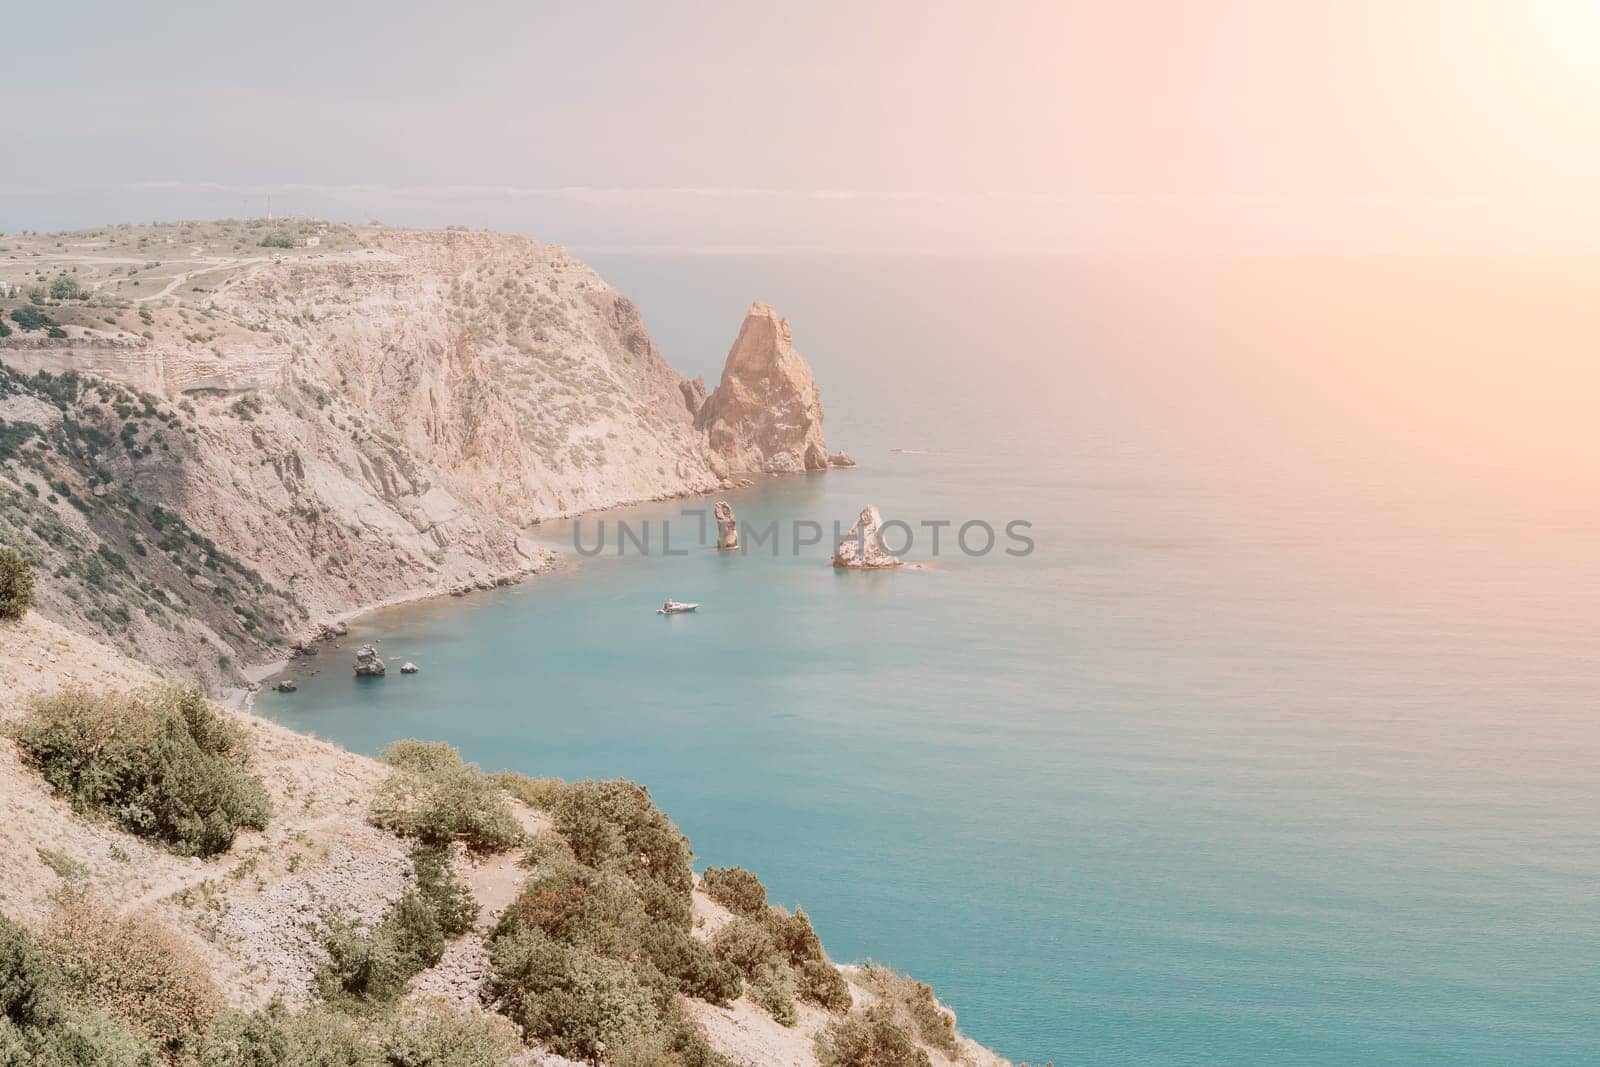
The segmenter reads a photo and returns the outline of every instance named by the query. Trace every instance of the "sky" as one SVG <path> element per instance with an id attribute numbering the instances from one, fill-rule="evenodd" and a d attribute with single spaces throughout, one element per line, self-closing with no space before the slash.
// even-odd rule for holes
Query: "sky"
<path id="1" fill-rule="evenodd" d="M 21 5 L 6 14 L 8 47 L 0 71 L 0 230 L 53 229 L 119 221 L 265 214 L 269 194 L 274 212 L 411 225 L 464 225 L 516 230 L 580 248 L 802 249 L 873 252 L 1443 250 L 1537 246 L 1591 251 L 1600 244 L 1600 0 L 1106 0 L 1094 2 L 714 4 L 509 2 L 190 4 L 81 2 Z"/>

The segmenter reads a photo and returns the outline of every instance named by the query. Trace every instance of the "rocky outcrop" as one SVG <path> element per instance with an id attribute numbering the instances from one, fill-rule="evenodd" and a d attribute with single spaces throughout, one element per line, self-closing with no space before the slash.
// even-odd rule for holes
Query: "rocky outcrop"
<path id="1" fill-rule="evenodd" d="M 680 389 L 687 409 L 691 415 L 696 415 L 703 406 L 707 397 L 707 390 L 703 377 L 697 376 L 695 378 L 681 382 Z"/>
<path id="2" fill-rule="evenodd" d="M 828 464 L 831 467 L 842 468 L 852 468 L 857 465 L 855 460 L 845 452 L 841 450 L 830 454 L 828 457 Z"/>
<path id="3" fill-rule="evenodd" d="M 719 551 L 738 550 L 739 544 L 736 515 L 731 505 L 726 501 L 718 501 L 713 509 L 717 528 L 717 537 L 716 546 Z"/>
<path id="4" fill-rule="evenodd" d="M 354 666 L 356 677 L 368 677 L 383 676 L 386 672 L 386 666 L 379 656 L 374 645 L 368 644 L 357 650 Z"/>
<path id="5" fill-rule="evenodd" d="M 883 520 L 876 506 L 868 505 L 860 514 L 856 522 L 837 546 L 832 562 L 835 568 L 846 569 L 888 569 L 903 566 L 903 561 L 883 549 L 879 538 Z"/>
<path id="6" fill-rule="evenodd" d="M 717 473 L 796 473 L 827 468 L 828 454 L 822 431 L 823 411 L 811 369 L 794 345 L 789 321 L 763 302 L 751 306 L 727 358 L 719 384 L 697 412 L 695 424 L 706 431 Z"/>

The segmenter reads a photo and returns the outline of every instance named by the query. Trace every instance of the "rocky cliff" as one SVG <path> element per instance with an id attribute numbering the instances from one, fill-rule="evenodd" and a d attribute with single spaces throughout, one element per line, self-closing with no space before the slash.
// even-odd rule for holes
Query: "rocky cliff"
<path id="1" fill-rule="evenodd" d="M 4 237 L 0 254 L 0 542 L 16 543 L 61 580 L 44 593 L 43 610 L 150 660 L 216 681 L 241 662 L 261 661 L 319 620 L 394 598 L 501 581 L 549 562 L 518 531 L 539 520 L 612 505 L 712 490 L 735 472 L 818 469 L 827 464 L 817 387 L 782 318 L 760 303 L 748 314 L 714 393 L 668 366 L 633 304 L 561 249 L 524 238 L 454 230 L 434 232 L 258 221 L 113 227 L 85 233 Z"/>

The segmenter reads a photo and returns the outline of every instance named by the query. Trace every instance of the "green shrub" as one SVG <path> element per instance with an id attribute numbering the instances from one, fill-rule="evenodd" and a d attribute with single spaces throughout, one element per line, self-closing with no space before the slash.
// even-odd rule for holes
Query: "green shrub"
<path id="1" fill-rule="evenodd" d="M 290 249 L 295 246 L 294 236 L 285 231 L 278 231 L 262 237 L 258 245 L 262 247 Z"/>
<path id="2" fill-rule="evenodd" d="M 45 1028 L 19 1028 L 0 1017 L 0 1063 L 8 1067 L 162 1067 L 163 1060 L 154 1047 L 114 1020 L 92 1010 L 72 1008 L 64 1011 Z"/>
<path id="3" fill-rule="evenodd" d="M 807 960 L 795 967 L 798 996 L 833 1012 L 847 1011 L 853 1004 L 848 982 L 836 967 L 824 960 Z"/>
<path id="4" fill-rule="evenodd" d="M 61 274 L 51 282 L 49 291 L 52 298 L 56 300 L 75 300 L 86 299 L 88 294 L 76 279 Z"/>
<path id="5" fill-rule="evenodd" d="M 740 867 L 721 868 L 708 867 L 702 877 L 703 888 L 709 897 L 737 914 L 746 915 L 761 914 L 767 907 L 766 890 L 756 875 Z"/>
<path id="6" fill-rule="evenodd" d="M 343 920 L 331 923 L 323 941 L 329 958 L 316 974 L 316 987 L 325 1000 L 351 1007 L 365 1007 L 392 1003 L 404 990 L 410 978 L 440 961 L 446 940 L 433 910 L 418 892 L 407 892 L 388 911 L 380 922 L 367 931 Z"/>
<path id="7" fill-rule="evenodd" d="M 10 1067 L 37 1065 L 44 1067 L 155 1067 L 159 1063 L 154 1046 L 106 1015 L 68 1000 L 65 977 L 32 934 L 0 915 L 0 1063 Z"/>
<path id="8" fill-rule="evenodd" d="M 479 906 L 468 888 L 455 878 L 451 865 L 449 850 L 443 846 L 420 843 L 413 848 L 411 856 L 418 892 L 431 908 L 438 924 L 445 936 L 454 937 L 465 933 L 473 927 L 479 912 Z"/>
<path id="9" fill-rule="evenodd" d="M 37 701 L 16 735 L 24 756 L 54 788 L 68 795 L 77 810 L 105 815 L 127 832 L 160 840 L 182 855 L 209 856 L 230 848 L 238 828 L 264 829 L 271 809 L 261 782 L 248 773 L 244 731 L 215 711 L 195 686 L 169 686 L 143 689 L 130 694 L 100 693 L 77 687 Z"/>
<path id="10" fill-rule="evenodd" d="M 891 1012 L 875 1007 L 834 1022 L 816 1039 L 818 1060 L 821 1067 L 931 1067 L 931 1061 L 926 1052 L 917 1046 L 909 1033 L 895 1022 Z"/>
<path id="11" fill-rule="evenodd" d="M 774 907 L 753 916 L 738 916 L 714 935 L 711 948 L 718 959 L 736 968 L 749 984 L 752 998 L 785 1025 L 792 1025 L 796 1015 L 792 1001 L 796 995 L 832 1011 L 847 1010 L 851 1003 L 848 983 L 833 965 L 827 961 L 820 942 L 803 910 L 790 915 Z"/>
<path id="12" fill-rule="evenodd" d="M 567 787 L 563 779 L 552 777 L 535 778 L 515 772 L 503 771 L 490 776 L 496 784 L 514 798 L 531 807 L 552 812 L 557 806 Z"/>
<path id="13" fill-rule="evenodd" d="M 536 928 L 547 936 L 601 955 L 626 956 L 634 947 L 635 934 L 648 920 L 629 880 L 617 874 L 598 871 L 572 861 L 554 864 L 526 883 L 518 898 L 503 914 L 494 932 L 496 937 L 511 935 L 525 927 Z"/>
<path id="14" fill-rule="evenodd" d="M 739 970 L 731 964 L 717 958 L 710 948 L 686 932 L 661 922 L 652 922 L 645 927 L 639 940 L 642 955 L 683 994 L 723 1006 L 739 996 L 742 984 Z"/>
<path id="15" fill-rule="evenodd" d="M 385 1063 L 390 1067 L 476 1067 L 510 1062 L 524 1050 L 518 1037 L 507 1021 L 467 1014 L 442 1001 L 428 1001 L 393 1019 L 380 1040 Z"/>
<path id="16" fill-rule="evenodd" d="M 31 935 L 19 925 L 0 915 L 0 1017 L 19 1028 L 34 1028 L 46 1025 L 60 1012 L 59 976 L 51 966 L 45 954 Z"/>
<path id="17" fill-rule="evenodd" d="M 712 941 L 712 948 L 717 958 L 727 962 L 736 968 L 747 978 L 753 979 L 764 964 L 779 957 L 777 943 L 767 925 L 758 918 L 738 917 L 717 931 Z"/>
<path id="18" fill-rule="evenodd" d="M 0 621 L 18 620 L 26 613 L 33 601 L 35 582 L 34 572 L 27 560 L 20 552 L 12 548 L 0 547 Z"/>
<path id="19" fill-rule="evenodd" d="M 50 330 L 56 328 L 57 324 L 47 315 L 34 307 L 25 305 L 11 310 L 10 317 L 23 331 L 30 331 L 42 329 Z"/>
<path id="20" fill-rule="evenodd" d="M 647 912 L 653 917 L 688 929 L 692 910 L 693 875 L 690 866 L 691 854 L 687 840 L 675 825 L 654 806 L 645 787 L 621 779 L 602 782 L 580 781 L 566 788 L 554 810 L 556 830 L 566 839 L 578 861 L 593 867 L 614 865 L 639 884 L 646 899 Z"/>
<path id="21" fill-rule="evenodd" d="M 403 740 L 385 752 L 383 758 L 398 768 L 381 787 L 368 816 L 375 826 L 431 844 L 444 845 L 460 839 L 475 852 L 499 852 L 520 843 L 524 834 L 511 811 L 505 793 L 473 766 L 462 761 L 454 748 L 445 744 Z"/>
<path id="22" fill-rule="evenodd" d="M 466 769 L 468 765 L 462 759 L 458 750 L 447 742 L 412 739 L 403 739 L 390 745 L 379 756 L 380 760 L 397 769 L 432 777 Z"/>
<path id="23" fill-rule="evenodd" d="M 199 1042 L 194 1059 L 198 1067 L 380 1067 L 385 1061 L 375 1046 L 364 1037 L 363 1028 L 347 1017 L 313 1006 L 292 1014 L 281 1001 L 275 1000 L 264 1009 L 249 1013 L 233 1011 L 223 1013 Z"/>
<path id="24" fill-rule="evenodd" d="M 797 990 L 792 969 L 776 961 L 769 960 L 760 965 L 750 979 L 750 998 L 766 1010 L 781 1025 L 792 1028 L 799 1018 L 795 1002 Z"/>
<path id="25" fill-rule="evenodd" d="M 920 1040 L 953 1056 L 959 1053 L 953 1014 L 939 1006 L 931 988 L 925 984 L 881 966 L 869 965 L 860 972 L 862 980 L 878 997 L 885 1009 L 895 1012 L 902 1024 L 916 1033 Z"/>
<path id="26" fill-rule="evenodd" d="M 560 1055 L 597 1061 L 605 1048 L 616 1048 L 662 1029 L 663 1018 L 656 994 L 626 965 L 550 938 L 537 928 L 525 927 L 510 935 L 495 939 L 491 949 L 492 970 L 485 989 L 500 1010 L 524 1029 L 524 1033 Z"/>
<path id="27" fill-rule="evenodd" d="M 61 973 L 64 987 L 74 999 L 118 1020 L 172 1054 L 197 1041 L 221 1006 L 221 998 L 203 962 L 168 928 L 144 913 L 121 917 L 85 895 L 63 897 L 47 927 L 46 946 Z"/>

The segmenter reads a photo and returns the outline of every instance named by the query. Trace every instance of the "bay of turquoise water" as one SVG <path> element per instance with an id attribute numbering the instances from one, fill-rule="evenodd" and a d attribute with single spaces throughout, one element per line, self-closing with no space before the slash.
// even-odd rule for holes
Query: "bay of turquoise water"
<path id="1" fill-rule="evenodd" d="M 760 297 L 787 313 L 823 390 L 829 441 L 859 459 L 859 469 L 768 481 L 726 495 L 746 522 L 849 521 L 866 502 L 919 528 L 920 573 L 835 574 L 825 544 L 790 553 L 660 555 L 660 520 L 687 546 L 704 500 L 655 504 L 581 519 L 586 545 L 602 520 L 654 521 L 654 553 L 580 559 L 517 588 L 375 613 L 298 678 L 299 693 L 261 695 L 264 714 L 368 753 L 404 736 L 448 739 L 485 768 L 640 780 L 693 841 L 698 863 L 751 867 L 777 901 L 806 908 L 836 959 L 877 959 L 929 981 L 969 1034 L 1013 1059 L 1078 1064 L 1594 1063 L 1600 1060 L 1600 483 L 1590 362 L 1600 347 L 1586 274 L 1563 262 L 828 258 L 591 253 L 585 257 L 638 302 L 669 359 L 713 382 L 748 300 Z M 931 553 L 923 520 L 1029 521 L 1030 556 Z M 423 673 L 358 683 L 349 670 L 350 649 L 366 638 Z M 694 616 L 655 616 L 667 596 L 704 604 Z M 574 524 L 554 523 L 534 535 L 570 548 Z"/>

